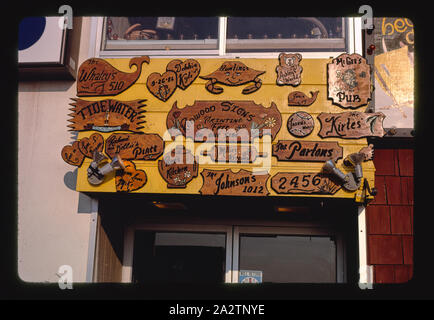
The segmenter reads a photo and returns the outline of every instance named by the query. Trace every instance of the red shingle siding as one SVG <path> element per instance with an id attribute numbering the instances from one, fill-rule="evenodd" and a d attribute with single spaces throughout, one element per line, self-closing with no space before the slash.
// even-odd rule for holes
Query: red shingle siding
<path id="1" fill-rule="evenodd" d="M 401 283 L 409 281 L 413 274 L 413 215 L 414 193 L 414 149 L 376 149 L 374 155 L 374 162 L 376 169 L 375 184 L 378 192 L 374 199 L 368 206 L 366 211 L 368 258 L 368 264 L 374 265 L 374 283 Z"/>
<path id="2" fill-rule="evenodd" d="M 412 234 L 412 227 L 411 210 L 411 206 L 390 206 L 391 224 L 391 228 L 392 234 Z"/>
<path id="3" fill-rule="evenodd" d="M 372 205 L 366 211 L 367 219 L 366 217 L 367 225 L 367 230 L 368 234 L 390 234 L 391 229 L 390 228 L 390 207 L 381 205 Z"/>
<path id="4" fill-rule="evenodd" d="M 369 257 L 368 264 L 403 264 L 403 258 L 402 241 L 400 236 L 388 235 L 368 235 L 368 247 Z"/>

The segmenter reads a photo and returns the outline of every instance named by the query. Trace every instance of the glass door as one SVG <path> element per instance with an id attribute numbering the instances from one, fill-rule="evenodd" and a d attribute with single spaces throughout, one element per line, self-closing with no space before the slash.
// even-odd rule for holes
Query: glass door
<path id="1" fill-rule="evenodd" d="M 300 227 L 245 226 L 227 225 L 191 225 L 148 224 L 127 228 L 124 254 L 123 281 L 143 284 L 188 283 L 216 284 L 221 283 L 334 283 L 346 281 L 345 273 L 344 242 L 341 237 L 330 229 L 310 226 Z"/>
<path id="2" fill-rule="evenodd" d="M 250 283 L 254 282 L 289 283 L 335 283 L 344 281 L 343 268 L 343 247 L 339 236 L 333 235 L 329 230 L 296 228 L 264 227 L 234 227 L 234 233 L 233 282 Z"/>
<path id="3" fill-rule="evenodd" d="M 127 229 L 125 241 L 123 276 L 123 281 L 142 284 L 190 284 L 194 283 L 207 284 L 217 284 L 231 281 L 232 259 L 232 228 L 226 226 L 192 225 L 149 224 L 142 226 L 137 226 Z"/>

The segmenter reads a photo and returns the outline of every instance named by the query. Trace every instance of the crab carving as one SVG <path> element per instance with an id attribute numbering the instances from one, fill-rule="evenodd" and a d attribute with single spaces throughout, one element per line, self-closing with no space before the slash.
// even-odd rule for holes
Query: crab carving
<path id="1" fill-rule="evenodd" d="M 252 93 L 256 91 L 262 86 L 262 80 L 258 77 L 266 72 L 264 71 L 259 71 L 248 67 L 241 62 L 235 61 L 228 61 L 222 64 L 220 68 L 208 75 L 204 76 L 200 76 L 200 78 L 208 80 L 205 86 L 208 91 L 215 94 L 219 94 L 223 92 L 223 88 L 215 85 L 218 83 L 224 84 L 230 86 L 237 86 L 245 84 L 250 82 L 254 82 L 254 84 L 248 86 L 242 90 L 242 94 L 248 94 Z"/>

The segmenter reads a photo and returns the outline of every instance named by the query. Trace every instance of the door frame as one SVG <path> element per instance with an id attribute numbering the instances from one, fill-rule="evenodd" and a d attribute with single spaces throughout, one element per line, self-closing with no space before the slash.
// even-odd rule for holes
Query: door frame
<path id="1" fill-rule="evenodd" d="M 325 225 L 290 223 L 283 223 L 279 226 L 271 222 L 267 225 L 253 221 L 247 221 L 241 225 L 239 220 L 236 221 L 226 220 L 217 224 L 216 221 L 209 221 L 208 224 L 204 223 L 199 224 L 189 223 L 159 223 L 154 221 L 149 223 L 143 222 L 126 226 L 124 237 L 124 251 L 122 273 L 122 283 L 130 283 L 132 280 L 133 256 L 134 248 L 134 235 L 137 230 L 168 232 L 186 232 L 209 233 L 226 233 L 226 254 L 225 277 L 225 283 L 238 283 L 239 265 L 239 235 L 247 233 L 264 234 L 301 235 L 312 236 L 319 235 L 334 236 L 336 240 L 336 279 L 337 283 L 342 283 L 346 282 L 346 253 L 345 242 L 342 234 L 329 226 Z"/>
<path id="2" fill-rule="evenodd" d="M 122 274 L 122 283 L 128 283 L 132 282 L 133 255 L 134 251 L 134 235 L 136 231 L 141 230 L 145 231 L 168 232 L 184 232 L 207 233 L 225 233 L 226 237 L 226 254 L 225 277 L 225 283 L 231 282 L 232 276 L 232 227 L 227 225 L 206 225 L 184 224 L 151 223 L 153 224 L 141 224 L 129 226 L 125 229 L 124 252 Z"/>

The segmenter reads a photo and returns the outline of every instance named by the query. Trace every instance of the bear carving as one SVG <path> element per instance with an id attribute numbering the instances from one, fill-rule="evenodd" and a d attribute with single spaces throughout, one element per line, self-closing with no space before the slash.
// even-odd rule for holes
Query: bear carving
<path id="1" fill-rule="evenodd" d="M 298 86 L 301 82 L 301 73 L 303 69 L 300 65 L 302 58 L 301 54 L 297 53 L 293 54 L 279 53 L 279 66 L 276 67 L 277 77 L 277 85 L 287 85 Z"/>

